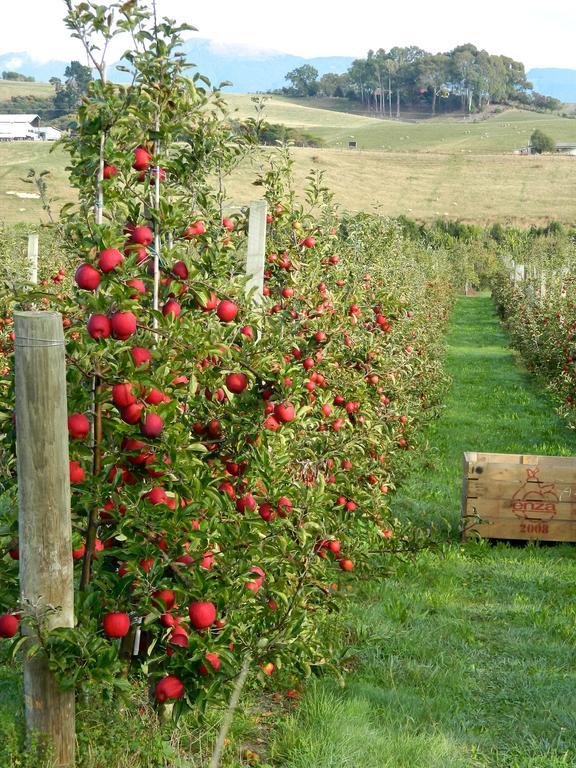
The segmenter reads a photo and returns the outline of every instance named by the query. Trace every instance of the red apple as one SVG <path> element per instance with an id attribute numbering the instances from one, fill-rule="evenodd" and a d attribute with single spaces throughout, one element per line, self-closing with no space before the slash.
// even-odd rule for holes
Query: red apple
<path id="1" fill-rule="evenodd" d="M 274 416 L 278 421 L 283 423 L 287 423 L 294 420 L 295 416 L 295 409 L 292 403 L 287 402 L 277 404 L 274 408 Z"/>
<path id="2" fill-rule="evenodd" d="M 183 261 L 177 261 L 172 268 L 172 273 L 177 277 L 183 280 L 187 279 L 189 275 L 188 269 L 186 265 Z"/>
<path id="3" fill-rule="evenodd" d="M 171 299 L 163 306 L 162 311 L 163 315 L 166 316 L 170 315 L 174 318 L 177 318 L 180 314 L 182 310 L 181 305 L 173 299 Z"/>
<path id="4" fill-rule="evenodd" d="M 2 614 L 0 617 L 0 637 L 5 638 L 11 638 L 15 636 L 18 631 L 19 625 L 19 619 L 15 616 L 11 614 Z"/>
<path id="5" fill-rule="evenodd" d="M 158 702 L 163 703 L 170 699 L 181 699 L 184 695 L 185 689 L 183 684 L 179 678 L 173 675 L 167 675 L 158 682 L 155 688 L 155 697 Z"/>
<path id="6" fill-rule="evenodd" d="M 239 309 L 237 305 L 233 302 L 228 300 L 222 300 L 218 305 L 216 311 L 217 315 L 222 322 L 229 322 L 233 321 L 236 317 L 238 313 Z"/>
<path id="7" fill-rule="evenodd" d="M 78 461 L 70 461 L 69 464 L 70 484 L 75 484 L 82 483 L 85 479 L 85 473 L 83 469 Z"/>
<path id="8" fill-rule="evenodd" d="M 112 248 L 108 248 L 99 253 L 98 258 L 98 265 L 101 271 L 105 273 L 109 273 L 122 263 L 124 256 L 119 250 Z"/>
<path id="9" fill-rule="evenodd" d="M 148 438 L 156 438 L 161 434 L 164 424 L 162 418 L 156 414 L 148 413 L 144 418 L 140 426 L 140 430 L 143 435 Z"/>
<path id="10" fill-rule="evenodd" d="M 126 636 L 130 629 L 130 616 L 126 613 L 113 612 L 115 613 L 109 613 L 104 616 L 102 621 L 104 632 L 109 638 L 120 638 Z"/>
<path id="11" fill-rule="evenodd" d="M 153 602 L 159 606 L 160 608 L 164 608 L 166 611 L 170 611 L 174 605 L 176 600 L 174 591 L 170 589 L 162 589 L 154 592 L 152 596 L 153 598 Z"/>
<path id="12" fill-rule="evenodd" d="M 99 286 L 101 277 L 99 271 L 89 264 L 82 264 L 77 268 L 75 275 L 75 280 L 79 288 L 86 290 L 93 291 Z"/>
<path id="13" fill-rule="evenodd" d="M 112 398 L 115 405 L 120 408 L 126 407 L 133 404 L 137 401 L 137 396 L 134 392 L 133 385 L 127 382 L 113 385 L 112 390 Z"/>
<path id="14" fill-rule="evenodd" d="M 213 603 L 209 602 L 195 601 L 190 603 L 188 612 L 189 614 L 191 625 L 197 630 L 201 630 L 209 628 L 214 622 L 216 619 L 216 609 Z"/>
<path id="15" fill-rule="evenodd" d="M 113 165 L 105 164 L 103 170 L 103 179 L 108 180 L 116 176 L 119 170 Z"/>
<path id="16" fill-rule="evenodd" d="M 134 227 L 131 231 L 131 242 L 143 246 L 148 246 L 153 241 L 154 237 L 154 233 L 149 227 L 145 226 Z"/>
<path id="17" fill-rule="evenodd" d="M 135 278 L 127 281 L 126 285 L 135 289 L 130 295 L 130 298 L 134 299 L 138 299 L 142 295 L 146 294 L 146 285 L 142 279 Z"/>
<path id="18" fill-rule="evenodd" d="M 156 486 L 151 489 L 151 490 L 144 494 L 144 498 L 147 498 L 153 505 L 164 504 L 170 506 L 170 499 L 167 495 L 163 488 Z"/>
<path id="19" fill-rule="evenodd" d="M 212 311 L 217 307 L 218 303 L 218 299 L 214 293 L 210 293 L 210 296 L 203 306 L 201 303 L 200 308 L 204 311 Z"/>
<path id="20" fill-rule="evenodd" d="M 139 145 L 134 151 L 134 161 L 132 166 L 134 170 L 140 171 L 144 171 L 150 166 L 151 162 L 151 156 L 147 149 Z"/>
<path id="21" fill-rule="evenodd" d="M 248 380 L 247 376 L 241 373 L 232 373 L 227 375 L 225 380 L 227 388 L 233 393 L 238 394 L 244 391 L 248 385 Z"/>
<path id="22" fill-rule="evenodd" d="M 131 337 L 137 330 L 137 320 L 135 315 L 131 312 L 126 312 L 120 311 L 113 314 L 111 320 L 111 326 L 114 337 L 119 340 L 125 340 Z"/>
<path id="23" fill-rule="evenodd" d="M 217 672 L 220 667 L 220 662 L 218 654 L 210 652 L 205 654 L 205 660 L 207 661 L 209 666 L 211 666 L 213 671 Z M 199 671 L 202 676 L 207 676 L 209 673 L 209 669 L 204 663 L 200 663 L 199 667 Z"/>
<path id="24" fill-rule="evenodd" d="M 110 336 L 112 330 L 112 326 L 109 318 L 101 314 L 94 314 L 90 316 L 87 325 L 87 329 L 89 334 L 93 339 L 106 338 Z"/>
<path id="25" fill-rule="evenodd" d="M 152 356 L 149 350 L 145 348 L 139 347 L 133 347 L 131 352 L 134 362 L 137 367 L 146 363 L 152 360 Z"/>
<path id="26" fill-rule="evenodd" d="M 68 418 L 68 428 L 71 439 L 85 439 L 89 433 L 90 429 L 90 423 L 88 419 L 84 414 L 78 413 L 73 413 Z"/>
<path id="27" fill-rule="evenodd" d="M 149 392 L 145 396 L 146 402 L 152 405 L 157 405 L 164 402 L 169 402 L 170 398 L 157 389 L 151 388 Z"/>
<path id="28" fill-rule="evenodd" d="M 120 417 L 125 423 L 133 425 L 138 423 L 141 419 L 144 408 L 143 404 L 136 402 L 120 408 Z"/>

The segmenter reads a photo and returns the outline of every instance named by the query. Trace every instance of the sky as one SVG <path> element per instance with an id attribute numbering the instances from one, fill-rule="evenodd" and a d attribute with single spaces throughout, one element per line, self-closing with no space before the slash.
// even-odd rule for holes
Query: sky
<path id="1" fill-rule="evenodd" d="M 209 38 L 217 44 L 241 44 L 253 50 L 275 50 L 308 57 L 328 55 L 365 56 L 367 50 L 414 44 L 432 52 L 449 50 L 459 44 L 470 42 L 495 54 L 506 54 L 524 63 L 527 69 L 534 67 L 553 67 L 576 68 L 576 47 L 573 42 L 576 29 L 576 4 L 571 0 L 484 0 L 478 3 L 461 0 L 403 0 L 396 2 L 380 0 L 292 0 L 273 3 L 268 0 L 202 0 L 157 0 L 159 14 L 190 23 L 198 28 L 200 37 Z M 64 10 L 64 0 L 0 0 L 0 54 L 16 51 L 26 51 L 39 61 L 55 59 L 68 61 L 81 55 L 78 42 L 71 38 L 62 21 Z M 120 42 L 112 53 L 117 59 L 124 46 Z"/>

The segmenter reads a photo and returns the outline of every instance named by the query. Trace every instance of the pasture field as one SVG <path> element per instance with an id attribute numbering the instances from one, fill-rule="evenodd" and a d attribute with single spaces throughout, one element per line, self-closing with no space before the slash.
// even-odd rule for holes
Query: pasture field
<path id="1" fill-rule="evenodd" d="M 34 82 L 25 82 L 0 80 L 0 101 L 8 100 L 14 96 L 25 96 L 48 97 L 54 94 L 54 87 L 48 83 Z"/>
<path id="2" fill-rule="evenodd" d="M 349 138 L 353 136 L 360 149 L 374 149 L 398 152 L 416 152 L 462 154 L 508 153 L 521 146 L 527 145 L 532 132 L 536 127 L 549 134 L 557 141 L 576 141 L 576 119 L 521 110 L 511 109 L 487 117 L 477 116 L 467 117 L 463 116 L 441 117 L 410 121 L 386 120 L 311 106 L 304 100 L 293 100 L 276 96 L 263 96 L 266 106 L 264 115 L 268 121 L 306 130 L 322 139 L 330 147 L 347 146 Z M 254 115 L 253 95 L 245 94 L 228 94 L 226 98 L 232 110 L 237 110 L 238 115 L 245 118 Z"/>
<path id="3" fill-rule="evenodd" d="M 413 122 L 383 120 L 335 110 L 335 100 L 324 99 L 311 102 L 323 106 L 309 106 L 306 101 L 266 96 L 265 119 L 310 132 L 325 140 L 324 149 L 294 147 L 295 176 L 299 185 L 313 168 L 324 171 L 337 203 L 351 211 L 366 210 L 393 216 L 404 214 L 425 222 L 442 216 L 482 224 L 497 222 L 521 225 L 544 224 L 554 219 L 572 224 L 576 183 L 573 170 L 576 158 L 565 156 L 514 156 L 513 149 L 528 143 L 531 132 L 537 127 L 560 141 L 576 141 L 576 120 L 512 109 L 486 118 L 441 117 Z M 19 197 L 17 193 L 35 192 L 30 185 L 20 182 L 30 168 L 51 170 L 50 193 L 57 201 L 54 208 L 75 198 L 67 183 L 65 152 L 48 144 L 21 143 L 0 144 L 0 222 L 38 222 L 41 209 L 38 200 Z M 229 203 L 234 208 L 260 196 L 259 190 L 252 185 L 263 155 L 258 154 L 245 163 L 228 179 Z M 255 114 L 252 94 L 227 94 L 231 112 L 244 119 Z M 0 94 L 39 91 L 52 88 L 48 84 L 0 82 Z M 343 149 L 352 135 L 359 144 L 359 150 Z"/>
<path id="4" fill-rule="evenodd" d="M 393 216 L 404 214 L 425 222 L 441 217 L 483 224 L 498 222 L 521 225 L 542 224 L 552 220 L 574 223 L 574 200 L 576 196 L 575 157 L 523 156 L 508 154 L 465 155 L 432 153 L 360 152 L 325 149 L 293 148 L 295 178 L 299 189 L 312 168 L 324 171 L 337 203 L 351 211 L 366 210 Z M 54 208 L 75 198 L 69 186 L 65 169 L 68 160 L 63 150 L 46 143 L 17 142 L 0 144 L 0 221 L 10 224 L 19 222 L 38 223 L 39 218 L 47 220 L 38 200 L 22 198 L 10 193 L 35 193 L 34 187 L 21 181 L 30 168 L 51 170 L 49 181 L 50 195 L 57 199 Z M 230 207 L 244 205 L 261 195 L 260 188 L 252 186 L 255 176 L 265 157 L 263 152 L 246 162 L 227 180 Z"/>

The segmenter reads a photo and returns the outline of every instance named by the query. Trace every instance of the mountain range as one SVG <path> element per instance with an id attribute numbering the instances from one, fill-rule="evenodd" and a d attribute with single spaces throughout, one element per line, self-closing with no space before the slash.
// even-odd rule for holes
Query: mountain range
<path id="1" fill-rule="evenodd" d="M 259 92 L 280 88 L 286 85 L 285 74 L 293 69 L 308 64 L 316 68 L 321 76 L 327 72 L 344 73 L 354 58 L 342 56 L 307 58 L 276 51 L 255 51 L 242 45 L 222 44 L 203 38 L 193 38 L 186 41 L 183 48 L 189 61 L 195 64 L 200 72 L 205 75 L 216 85 L 226 80 L 233 84 L 226 90 L 233 92 Z M 536 91 L 568 103 L 576 103 L 576 69 L 533 68 L 527 74 Z M 39 82 L 46 82 L 52 77 L 63 77 L 68 62 L 55 60 L 41 63 L 36 61 L 27 52 L 10 52 L 0 55 L 0 71 L 13 70 L 34 78 Z M 108 68 L 110 79 L 117 82 L 126 82 L 127 73 L 117 72 L 114 65 Z"/>
<path id="2" fill-rule="evenodd" d="M 208 39 L 194 38 L 185 42 L 183 49 L 188 60 L 195 65 L 199 71 L 217 85 L 224 81 L 232 82 L 227 91 L 241 93 L 267 91 L 288 85 L 284 76 L 293 69 L 308 64 L 316 68 L 321 76 L 329 72 L 340 74 L 345 72 L 354 58 L 342 56 L 307 58 L 276 51 L 256 51 L 241 45 L 218 44 Z M 0 55 L 0 71 L 13 70 L 28 76 L 33 76 L 38 82 L 46 82 L 52 77 L 63 78 L 64 71 L 69 62 L 57 61 L 38 63 L 27 52 L 11 52 Z M 118 72 L 113 65 L 108 68 L 108 77 L 115 82 L 129 82 L 128 73 Z"/>

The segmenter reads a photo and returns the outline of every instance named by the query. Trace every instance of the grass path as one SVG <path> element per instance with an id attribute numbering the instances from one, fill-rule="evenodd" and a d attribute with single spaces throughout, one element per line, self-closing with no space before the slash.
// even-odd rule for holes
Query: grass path
<path id="1" fill-rule="evenodd" d="M 333 681 L 321 680 L 310 686 L 297 712 L 278 727 L 271 749 L 271 763 L 286 768 L 554 768 L 576 765 L 576 550 L 569 546 L 491 546 L 485 543 L 462 545 L 455 539 L 445 544 L 443 553 L 424 553 L 414 565 L 394 565 L 389 579 L 365 588 L 349 615 L 349 643 L 358 665 L 342 690 Z M 576 453 L 576 438 L 556 417 L 544 394 L 515 363 L 488 296 L 458 301 L 451 327 L 447 365 L 454 381 L 443 416 L 428 429 L 429 452 L 396 501 L 396 512 L 426 523 L 433 520 L 456 531 L 459 512 L 462 452 L 467 449 L 568 455 Z"/>

